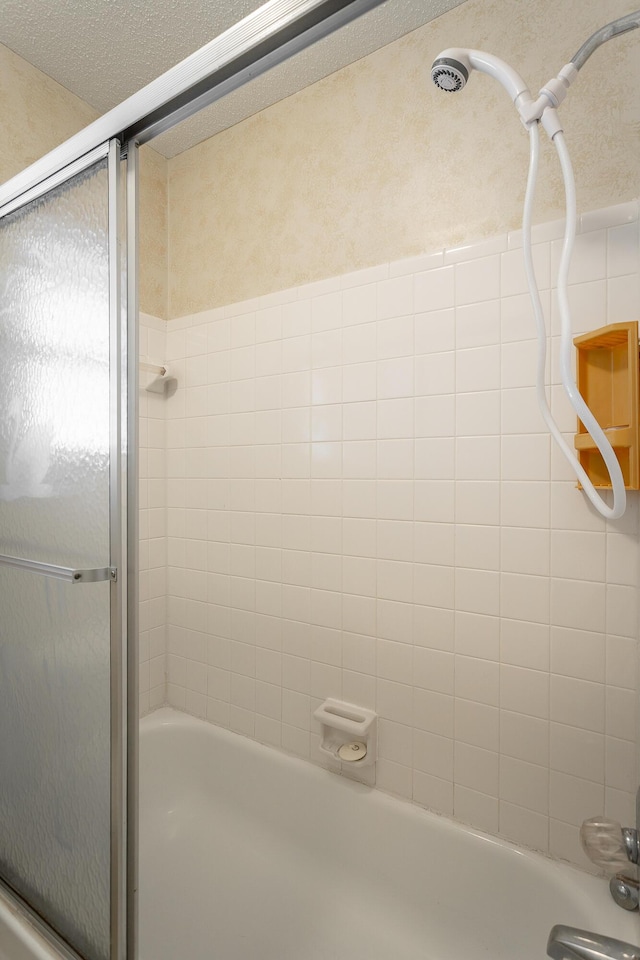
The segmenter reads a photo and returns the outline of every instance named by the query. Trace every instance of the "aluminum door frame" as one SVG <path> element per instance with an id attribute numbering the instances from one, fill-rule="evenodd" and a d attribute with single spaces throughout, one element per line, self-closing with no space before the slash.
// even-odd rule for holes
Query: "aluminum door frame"
<path id="1" fill-rule="evenodd" d="M 120 388 L 126 391 L 126 441 L 123 445 L 123 454 L 126 458 L 126 506 L 124 523 L 126 548 L 126 596 L 124 633 L 126 637 L 126 686 L 123 710 L 126 714 L 126 794 L 123 800 L 126 813 L 126 876 L 125 880 L 126 894 L 121 906 L 126 918 L 126 940 L 124 957 L 128 960 L 138 960 L 138 903 L 139 741 L 139 241 L 139 143 L 132 141 L 126 145 L 126 192 L 125 219 L 126 263 L 126 329 L 123 333 L 123 346 L 127 348 L 123 361 L 123 382 Z"/>
<path id="2" fill-rule="evenodd" d="M 135 681 L 137 674 L 137 585 L 135 581 L 137 550 L 137 497 L 134 486 L 137 476 L 137 390 L 137 373 L 130 368 L 137 363 L 137 313 L 137 269 L 127 269 L 127 289 L 123 290 L 123 254 L 129 252 L 129 241 L 136 249 L 136 217 L 131 230 L 126 230 L 125 185 L 120 141 L 113 139 L 89 152 L 0 207 L 0 219 L 48 193 L 101 160 L 107 159 L 108 185 L 109 343 L 109 567 L 116 572 L 110 584 L 110 960 L 134 960 L 135 944 L 131 930 L 135 931 L 134 887 L 129 888 L 137 870 L 137 803 L 128 787 L 128 770 L 137 763 L 137 685 L 129 681 L 127 674 Z M 80 956 L 31 906 L 0 878 L 0 893 L 65 960 L 83 960 Z M 127 162 L 127 182 L 131 181 L 128 168 L 133 166 L 137 174 L 136 151 L 132 151 L 132 160 Z M 32 575 L 50 575 L 35 564 Z M 133 562 L 129 564 L 127 554 L 133 543 Z M 127 389 L 130 376 L 133 389 Z"/>

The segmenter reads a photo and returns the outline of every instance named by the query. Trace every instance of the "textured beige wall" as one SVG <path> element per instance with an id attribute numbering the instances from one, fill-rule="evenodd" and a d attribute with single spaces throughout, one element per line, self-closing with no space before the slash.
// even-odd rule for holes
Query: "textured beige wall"
<path id="1" fill-rule="evenodd" d="M 94 120 L 98 115 L 90 106 L 4 46 L 0 45 L 0 183 L 4 182 Z M 150 314 L 166 318 L 167 314 L 167 161 L 147 146 L 141 150 L 140 297 L 141 309 Z"/>
<path id="2" fill-rule="evenodd" d="M 513 64 L 536 90 L 565 63 L 589 34 L 604 23 L 637 7 L 635 0 L 470 0 L 446 15 L 347 68 L 169 161 L 170 317 L 179 316 L 324 277 L 501 232 L 519 224 L 528 155 L 527 138 L 504 91 L 486 76 L 474 75 L 465 92 L 453 97 L 438 93 L 428 79 L 431 61 L 443 47 L 455 45 L 485 48 Z M 580 210 L 587 210 L 638 196 L 640 180 L 640 38 L 633 33 L 594 55 L 576 83 L 562 112 L 576 169 Z M 540 222 L 562 214 L 562 195 L 553 152 L 545 142 L 536 214 Z"/>
<path id="3" fill-rule="evenodd" d="M 146 144 L 140 148 L 139 205 L 140 210 L 139 231 L 139 295 L 141 311 L 163 319 L 168 319 L 168 161 Z"/>

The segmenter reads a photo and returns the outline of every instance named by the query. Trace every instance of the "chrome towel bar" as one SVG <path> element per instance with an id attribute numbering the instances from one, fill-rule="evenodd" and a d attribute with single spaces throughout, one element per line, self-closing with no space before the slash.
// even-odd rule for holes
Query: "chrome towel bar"
<path id="1" fill-rule="evenodd" d="M 42 563 L 4 555 L 0 555 L 0 565 L 26 570 L 41 575 L 61 580 L 72 584 L 97 582 L 109 580 L 117 581 L 117 568 L 109 567 L 86 569 L 73 569 L 50 564 Z"/>

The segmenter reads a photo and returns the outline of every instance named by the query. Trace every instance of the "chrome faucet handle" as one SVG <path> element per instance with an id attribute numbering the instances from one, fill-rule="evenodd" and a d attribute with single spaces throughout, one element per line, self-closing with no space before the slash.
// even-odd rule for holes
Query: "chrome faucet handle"
<path id="1" fill-rule="evenodd" d="M 580 837 L 583 849 L 590 860 L 598 866 L 608 875 L 616 874 L 624 868 L 628 868 L 628 862 L 638 863 L 639 848 L 637 831 L 632 828 L 624 828 L 617 822 L 602 815 L 585 820 L 580 829 Z"/>
<path id="2" fill-rule="evenodd" d="M 618 873 L 611 877 L 609 884 L 610 893 L 616 904 L 626 910 L 632 911 L 638 909 L 640 902 L 640 887 L 638 880 L 622 873 Z"/>
<path id="3" fill-rule="evenodd" d="M 640 960 L 640 947 L 628 943 L 587 931 L 562 925 L 557 925 L 552 928 L 547 945 L 547 954 L 554 960 Z"/>

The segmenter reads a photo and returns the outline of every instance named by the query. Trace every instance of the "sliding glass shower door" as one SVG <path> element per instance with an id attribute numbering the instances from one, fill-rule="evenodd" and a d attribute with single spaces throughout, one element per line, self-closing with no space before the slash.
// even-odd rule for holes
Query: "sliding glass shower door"
<path id="1" fill-rule="evenodd" d="M 125 707 L 123 587 L 124 580 L 121 400 L 121 331 L 119 219 L 122 204 L 119 147 L 114 141 L 0 213 L 0 881 L 86 960 L 112 960 L 125 956 Z"/>

